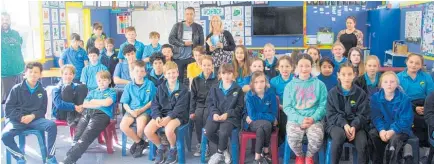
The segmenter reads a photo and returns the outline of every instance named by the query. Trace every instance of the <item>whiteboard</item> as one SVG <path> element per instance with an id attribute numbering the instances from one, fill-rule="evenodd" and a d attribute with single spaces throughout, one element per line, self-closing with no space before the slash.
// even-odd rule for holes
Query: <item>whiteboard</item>
<path id="1" fill-rule="evenodd" d="M 153 10 L 149 11 L 143 10 L 145 11 L 132 11 L 132 25 L 135 27 L 137 35 L 136 39 L 142 42 L 146 45 L 150 44 L 149 37 L 149 32 L 155 31 L 160 34 L 160 44 L 162 45 L 167 43 L 168 45 L 168 40 L 171 29 L 176 22 L 176 10 Z"/>

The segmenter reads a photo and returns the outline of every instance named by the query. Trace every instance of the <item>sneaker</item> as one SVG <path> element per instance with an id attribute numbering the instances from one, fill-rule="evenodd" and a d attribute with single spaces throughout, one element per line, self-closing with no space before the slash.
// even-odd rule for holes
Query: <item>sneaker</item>
<path id="1" fill-rule="evenodd" d="M 253 164 L 263 164 L 261 160 L 262 159 L 257 159 L 259 160 L 253 160 Z"/>
<path id="2" fill-rule="evenodd" d="M 208 164 L 218 164 L 222 161 L 224 161 L 224 158 L 223 154 L 216 152 L 218 153 L 216 153 L 213 155 L 211 157 L 208 162 Z"/>
<path id="3" fill-rule="evenodd" d="M 77 141 L 72 141 L 71 146 L 72 147 L 76 145 L 77 143 Z"/>
<path id="4" fill-rule="evenodd" d="M 175 148 L 170 148 L 167 159 L 165 163 L 166 164 L 176 164 L 177 162 L 177 149 Z"/>
<path id="5" fill-rule="evenodd" d="M 305 158 L 301 156 L 296 156 L 295 163 L 296 164 L 305 164 Z"/>
<path id="6" fill-rule="evenodd" d="M 161 148 L 157 149 L 155 159 L 154 164 L 163 164 L 164 162 L 164 149 L 159 149 Z"/>
<path id="7" fill-rule="evenodd" d="M 135 141 L 131 146 L 130 149 L 129 149 L 131 154 L 134 154 L 137 146 L 138 145 Z"/>
<path id="8" fill-rule="evenodd" d="M 307 164 L 314 164 L 314 161 L 313 157 L 306 157 L 305 161 L 306 163 Z"/>
<path id="9" fill-rule="evenodd" d="M 49 164 L 58 164 L 58 163 L 54 155 L 53 157 L 49 158 L 47 158 L 46 163 Z"/>
<path id="10" fill-rule="evenodd" d="M 270 152 L 266 153 L 264 153 L 260 156 L 262 156 L 264 161 L 268 163 L 272 163 L 272 160 Z"/>
<path id="11" fill-rule="evenodd" d="M 198 157 L 202 156 L 201 155 L 201 145 L 199 142 L 196 146 L 196 150 L 193 155 L 193 156 Z"/>
<path id="12" fill-rule="evenodd" d="M 224 152 L 223 150 L 224 160 L 224 162 L 227 164 L 231 164 L 231 155 L 228 150 L 227 148 Z"/>
<path id="13" fill-rule="evenodd" d="M 136 144 L 135 153 L 134 151 L 133 157 L 136 158 L 141 157 L 143 155 L 143 151 L 146 147 L 145 148 L 145 144 Z"/>

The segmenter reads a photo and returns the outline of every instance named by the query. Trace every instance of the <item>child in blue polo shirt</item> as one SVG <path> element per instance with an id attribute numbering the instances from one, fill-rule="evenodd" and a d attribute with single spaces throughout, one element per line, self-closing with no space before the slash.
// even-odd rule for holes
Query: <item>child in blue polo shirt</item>
<path id="1" fill-rule="evenodd" d="M 53 121 L 45 119 L 45 116 L 47 108 L 47 95 L 42 85 L 39 81 L 43 67 L 41 63 L 37 62 L 29 62 L 25 68 L 25 75 L 26 79 L 12 88 L 5 102 L 5 114 L 7 119 L 6 124 L 2 132 L 2 140 L 7 149 L 17 161 L 18 164 L 27 163 L 23 152 L 18 148 L 14 138 L 25 130 L 29 129 L 33 129 L 47 132 L 47 152 L 48 156 L 47 163 L 52 164 L 56 164 L 57 162 L 55 156 L 55 144 L 57 132 L 56 124 Z"/>
<path id="2" fill-rule="evenodd" d="M 275 56 L 275 49 L 273 44 L 269 43 L 268 43 L 264 45 L 263 53 L 264 53 L 265 73 L 269 78 L 273 78 L 279 74 L 277 70 L 276 71 L 277 63 L 277 59 Z"/>
<path id="3" fill-rule="evenodd" d="M 127 59 L 123 61 L 118 63 L 115 69 L 113 77 L 114 82 L 116 86 L 114 87 L 117 89 L 121 89 L 132 80 L 131 78 L 131 74 L 130 70 L 132 70 L 133 64 L 136 60 L 135 56 L 136 52 L 136 50 L 134 46 L 132 45 L 126 45 L 123 49 L 123 53 L 126 58 Z"/>
<path id="4" fill-rule="evenodd" d="M 125 36 L 127 40 L 126 42 L 120 45 L 120 49 L 119 52 L 118 57 L 120 60 L 120 62 L 124 62 L 122 61 L 125 60 L 124 52 L 123 54 L 123 49 L 128 45 L 132 45 L 135 47 L 136 51 L 136 52 L 135 56 L 137 60 L 142 60 L 142 58 L 143 52 L 145 47 L 143 43 L 137 40 L 136 39 L 137 36 L 135 28 L 131 26 L 126 28 Z"/>
<path id="5" fill-rule="evenodd" d="M 253 73 L 251 83 L 251 90 L 247 93 L 245 98 L 246 102 L 247 116 L 245 120 L 243 120 L 245 130 L 250 131 L 256 133 L 255 155 L 253 164 L 272 163 L 270 154 L 269 149 L 270 144 L 271 134 L 273 130 L 273 126 L 277 126 L 278 121 L 277 118 L 278 108 L 277 103 L 276 96 L 273 90 L 267 87 L 267 83 L 266 75 L 262 72 L 257 71 Z"/>
<path id="6" fill-rule="evenodd" d="M 98 88 L 90 91 L 85 100 L 82 107 L 87 109 L 84 112 L 82 117 L 77 125 L 76 132 L 73 139 L 74 145 L 67 153 L 66 158 L 63 162 L 65 164 L 71 164 L 76 163 L 89 146 L 109 124 L 112 117 L 113 119 L 113 110 L 116 99 L 116 91 L 109 87 L 111 80 L 111 74 L 107 71 L 101 71 L 96 74 L 96 78 L 98 86 Z"/>
<path id="7" fill-rule="evenodd" d="M 152 81 L 156 87 L 157 87 L 165 81 L 164 75 L 163 72 L 163 67 L 166 62 L 165 58 L 161 52 L 157 52 L 152 55 L 150 60 L 152 64 L 153 69 L 151 71 L 148 75 L 148 79 Z"/>
<path id="8" fill-rule="evenodd" d="M 158 43 L 160 39 L 160 34 L 157 32 L 156 31 L 152 31 L 149 35 L 149 37 L 151 44 L 145 46 L 144 49 L 142 57 L 142 60 L 147 63 L 147 67 L 146 69 L 148 74 L 152 69 L 152 63 L 150 59 L 151 55 L 156 52 L 161 52 L 161 45 Z"/>
<path id="9" fill-rule="evenodd" d="M 406 62 L 407 68 L 403 71 L 397 74 L 400 82 L 400 85 L 404 91 L 410 98 L 412 102 L 412 106 L 414 113 L 413 131 L 419 139 L 420 146 L 425 148 L 430 147 L 427 136 L 427 128 L 426 123 L 424 117 L 424 105 L 425 99 L 434 89 L 434 85 L 432 77 L 421 68 L 424 66 L 424 59 L 422 55 L 413 53 L 410 53 L 407 58 Z"/>
<path id="10" fill-rule="evenodd" d="M 344 54 L 345 50 L 345 48 L 342 43 L 338 42 L 337 41 L 334 45 L 333 43 L 332 50 L 333 58 L 333 62 L 335 66 L 333 71 L 333 75 L 334 73 L 336 76 L 338 69 L 339 71 L 340 64 L 341 64 L 347 61 L 347 59 Z"/>
<path id="11" fill-rule="evenodd" d="M 228 145 L 227 147 L 228 140 L 234 128 L 241 128 L 241 121 L 242 113 L 244 106 L 244 93 L 241 88 L 237 83 L 233 81 L 234 77 L 234 69 L 231 64 L 225 63 L 220 66 L 219 70 L 219 74 L 221 78 L 218 85 L 211 88 L 207 97 L 206 104 L 210 114 L 207 121 L 205 125 L 205 131 L 204 133 L 210 141 L 217 145 L 218 148 L 216 153 L 211 157 L 208 163 L 211 164 L 217 164 L 220 162 L 231 163 L 231 155 L 228 150 Z"/>
<path id="12" fill-rule="evenodd" d="M 144 130 L 146 124 L 150 119 L 151 110 L 150 109 L 152 100 L 156 93 L 156 88 L 152 82 L 146 78 L 146 65 L 144 61 L 136 61 L 133 65 L 132 73 L 134 81 L 130 82 L 125 86 L 124 91 L 120 100 L 126 112 L 120 124 L 120 128 L 129 138 L 133 139 L 134 143 L 131 147 L 130 151 L 134 158 L 140 157 L 142 155 L 142 151 L 147 147 L 146 142 L 142 139 Z M 130 126 L 136 121 L 137 129 L 136 133 Z"/>
<path id="13" fill-rule="evenodd" d="M 198 143 L 196 146 L 196 150 L 193 155 L 197 157 L 201 155 L 200 146 L 202 135 L 202 129 L 204 126 L 209 115 L 209 111 L 206 108 L 206 104 L 205 104 L 209 91 L 212 87 L 218 83 L 218 78 L 214 71 L 214 67 L 212 61 L 212 57 L 207 55 L 199 57 L 198 62 L 201 63 L 200 67 L 202 71 L 199 75 L 192 80 L 191 88 L 190 111 L 190 119 L 194 120 L 194 121 Z M 209 150 L 207 146 L 205 154 L 209 156 Z"/>
<path id="14" fill-rule="evenodd" d="M 87 87 L 89 90 L 93 90 L 97 88 L 96 74 L 101 71 L 107 70 L 107 67 L 103 65 L 98 61 L 99 55 L 99 51 L 97 48 L 93 47 L 91 48 L 90 49 L 88 55 L 90 62 L 90 64 L 85 67 L 84 68 L 81 75 L 80 82 L 87 85 Z"/>
<path id="15" fill-rule="evenodd" d="M 75 75 L 76 71 L 73 65 L 68 64 L 63 66 L 62 66 L 60 70 L 61 74 L 61 80 L 58 84 L 52 91 L 52 103 L 53 111 L 52 115 L 58 120 L 67 120 L 68 125 L 74 127 L 76 126 L 81 116 L 81 113 L 83 109 L 82 105 L 86 96 L 87 96 L 88 90 L 85 84 L 81 84 L 73 83 L 73 79 Z"/>
<path id="16" fill-rule="evenodd" d="M 89 60 L 86 52 L 83 48 L 79 47 L 78 42 L 80 40 L 80 36 L 76 33 L 72 33 L 70 37 L 71 39 L 71 47 L 68 48 L 64 51 L 59 60 L 59 66 L 61 67 L 65 64 L 71 64 L 75 66 L 77 72 L 74 78 L 74 82 L 79 83 L 80 83 L 80 79 L 82 70 L 88 64 L 88 60 Z"/>
<path id="17" fill-rule="evenodd" d="M 158 86 L 157 93 L 152 102 L 151 109 L 152 109 L 151 113 L 152 119 L 148 124 L 145 129 L 145 133 L 148 139 L 154 143 L 157 147 L 157 152 L 155 160 L 155 163 L 162 163 L 164 160 L 163 156 L 164 154 L 164 149 L 165 149 L 156 133 L 159 128 L 165 128 L 165 134 L 169 142 L 170 146 L 169 152 L 166 155 L 167 159 L 166 159 L 165 163 L 176 163 L 177 159 L 176 138 L 175 129 L 180 126 L 188 123 L 188 117 L 189 97 L 188 88 L 178 81 L 178 66 L 173 62 L 167 62 L 164 66 L 164 73 L 167 80 L 166 82 Z"/>
<path id="18" fill-rule="evenodd" d="M 235 70 L 234 75 L 234 76 L 236 79 L 236 81 L 239 86 L 243 86 L 243 84 L 244 78 L 250 74 L 249 65 L 249 61 L 247 49 L 242 45 L 238 45 L 235 49 L 235 51 L 232 58 L 232 64 Z"/>
<path id="19" fill-rule="evenodd" d="M 329 91 L 338 84 L 338 80 L 336 74 L 333 73 L 334 67 L 336 67 L 331 59 L 327 58 L 324 58 L 320 60 L 320 68 L 321 72 L 319 76 L 318 74 L 318 79 L 320 80 L 326 85 L 327 91 Z"/>
<path id="20" fill-rule="evenodd" d="M 252 58 L 250 64 L 250 72 L 253 73 L 257 71 L 264 72 L 264 62 L 259 58 Z M 250 91 L 251 88 L 250 88 L 251 74 L 247 76 L 243 79 L 243 84 L 242 89 L 245 93 L 249 91 Z M 267 80 L 269 79 L 267 76 Z"/>

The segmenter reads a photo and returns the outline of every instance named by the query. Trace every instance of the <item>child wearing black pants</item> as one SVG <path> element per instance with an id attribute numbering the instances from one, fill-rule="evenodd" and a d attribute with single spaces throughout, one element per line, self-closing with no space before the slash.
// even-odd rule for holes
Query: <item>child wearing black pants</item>
<path id="1" fill-rule="evenodd" d="M 241 127 L 241 117 L 242 111 L 244 104 L 244 95 L 241 87 L 233 81 L 234 77 L 234 67 L 230 64 L 223 64 L 219 70 L 220 77 L 222 78 L 218 85 L 214 86 L 210 91 L 207 98 L 206 103 L 208 109 L 210 114 L 206 123 L 204 133 L 210 141 L 218 145 L 218 149 L 216 153 L 211 157 L 208 163 L 211 164 L 217 164 L 223 161 L 227 164 L 231 162 L 231 157 L 227 149 L 228 147 L 228 139 L 233 129 Z"/>

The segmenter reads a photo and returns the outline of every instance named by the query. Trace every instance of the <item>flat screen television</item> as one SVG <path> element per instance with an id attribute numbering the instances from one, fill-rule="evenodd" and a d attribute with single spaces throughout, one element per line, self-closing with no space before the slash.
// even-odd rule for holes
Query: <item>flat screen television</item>
<path id="1" fill-rule="evenodd" d="M 303 35 L 303 6 L 291 6 L 289 7 L 253 7 L 253 35 Z"/>

